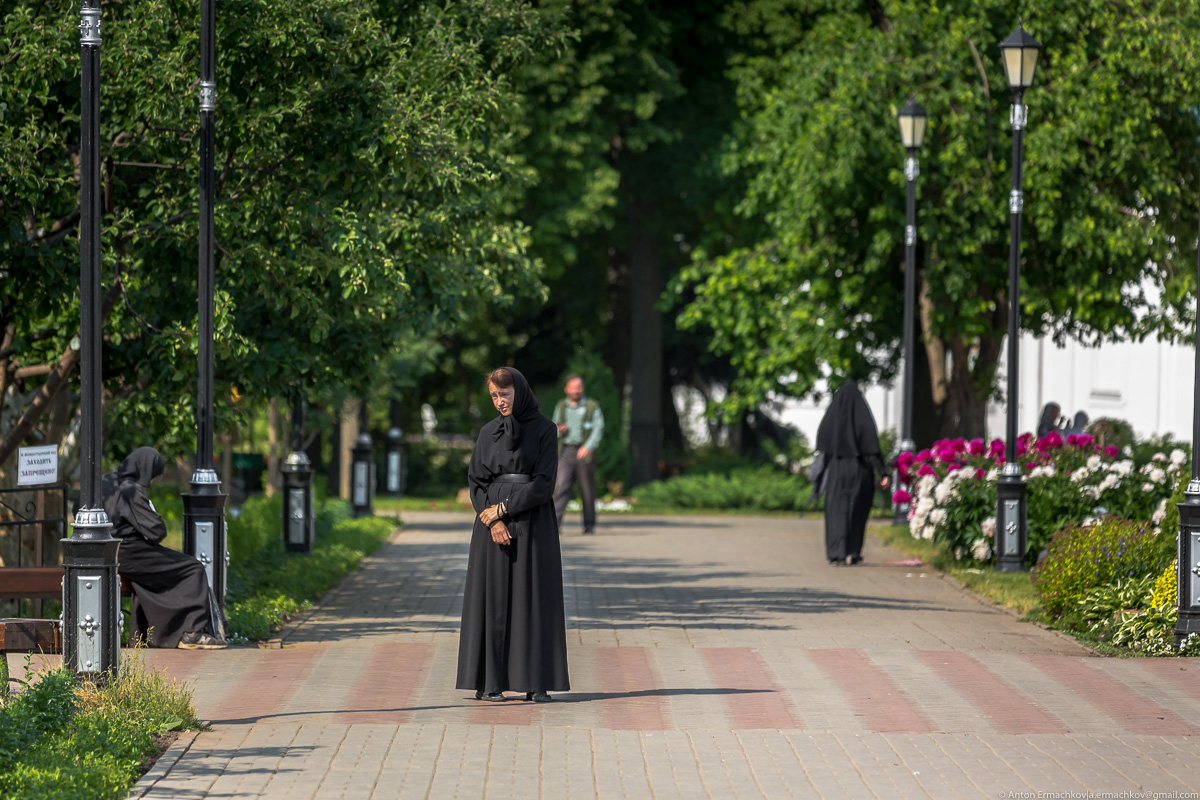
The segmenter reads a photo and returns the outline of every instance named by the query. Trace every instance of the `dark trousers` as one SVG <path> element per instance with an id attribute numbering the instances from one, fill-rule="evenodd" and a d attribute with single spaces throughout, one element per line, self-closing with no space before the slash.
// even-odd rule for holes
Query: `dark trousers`
<path id="1" fill-rule="evenodd" d="M 558 460 L 554 501 L 558 522 L 561 527 L 565 511 L 572 494 L 573 483 L 578 483 L 582 501 L 584 530 L 592 529 L 595 524 L 595 502 L 596 498 L 594 461 L 589 460 L 581 460 L 576 456 L 580 445 L 564 445 Z"/>

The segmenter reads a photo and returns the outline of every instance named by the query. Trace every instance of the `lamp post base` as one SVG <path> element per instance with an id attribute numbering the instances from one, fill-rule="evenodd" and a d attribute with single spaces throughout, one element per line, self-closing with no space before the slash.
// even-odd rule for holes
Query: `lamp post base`
<path id="1" fill-rule="evenodd" d="M 117 569 L 120 540 L 111 536 L 111 525 L 103 509 L 82 509 L 76 514 L 71 537 L 61 540 L 64 566 L 63 591 L 63 665 L 78 675 L 102 680 L 118 668 L 123 617 L 120 612 L 119 579 Z"/>
<path id="2" fill-rule="evenodd" d="M 1177 576 L 1177 600 L 1179 609 L 1177 622 L 1174 631 L 1174 642 L 1178 649 L 1191 634 L 1200 634 L 1200 482 L 1194 479 L 1188 487 L 1184 502 L 1178 504 L 1179 518 Z"/>
<path id="3" fill-rule="evenodd" d="M 1018 467 L 1015 472 L 1007 467 L 997 482 L 998 498 L 995 540 L 995 570 L 1001 572 L 1024 571 L 1027 531 L 1027 509 L 1026 482 Z"/>
<path id="4" fill-rule="evenodd" d="M 227 536 L 224 511 L 228 496 L 222 492 L 216 473 L 210 469 L 199 469 L 194 472 L 191 482 L 191 491 L 182 495 L 184 507 L 183 546 L 184 552 L 198 559 L 204 567 L 220 612 L 223 618 L 228 565 Z M 214 625 L 220 623 L 222 630 L 226 627 L 223 620 L 214 620 Z"/>

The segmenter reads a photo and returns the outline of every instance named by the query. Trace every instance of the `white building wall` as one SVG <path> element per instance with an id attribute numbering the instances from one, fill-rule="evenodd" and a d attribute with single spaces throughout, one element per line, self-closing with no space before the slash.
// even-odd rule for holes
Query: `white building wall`
<path id="1" fill-rule="evenodd" d="M 1034 432 L 1044 403 L 1057 402 L 1070 419 L 1081 409 L 1093 420 L 1102 417 L 1118 417 L 1132 424 L 1139 438 L 1170 433 L 1175 439 L 1191 440 L 1195 354 L 1193 348 L 1154 341 L 1104 344 L 1094 349 L 1072 342 L 1061 348 L 1027 334 L 1022 337 L 1020 348 L 1020 399 L 1018 418 L 1020 432 Z M 780 422 L 798 427 L 815 445 L 816 431 L 830 399 L 826 396 L 821 402 L 786 400 L 781 403 Z M 880 431 L 900 426 L 899 387 L 875 386 L 863 387 Z M 1005 438 L 1006 404 L 989 402 L 987 417 L 988 438 Z M 1004 394 L 1007 371 L 1006 348 L 998 366 L 999 385 Z"/>

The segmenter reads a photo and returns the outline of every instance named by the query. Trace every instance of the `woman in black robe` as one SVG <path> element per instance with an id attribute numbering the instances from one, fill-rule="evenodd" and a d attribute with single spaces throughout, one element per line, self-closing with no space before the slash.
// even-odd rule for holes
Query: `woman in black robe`
<path id="1" fill-rule="evenodd" d="M 477 516 L 473 527 L 464 595 L 456 688 L 474 690 L 476 700 L 504 701 L 504 691 L 524 692 L 528 701 L 549 702 L 549 691 L 569 691 L 562 570 L 558 526 L 552 502 L 557 462 L 557 427 L 539 411 L 537 401 L 523 375 L 514 368 L 500 368 L 488 375 L 488 388 L 499 416 L 481 429 L 467 472 L 471 497 Z"/>
<path id="2" fill-rule="evenodd" d="M 146 487 L 165 470 L 165 462 L 160 453 L 152 447 L 139 447 L 120 464 L 117 471 L 104 474 L 102 484 L 105 511 L 113 526 L 112 535 L 121 539 L 118 555 L 118 573 L 133 585 L 132 620 L 135 636 L 158 648 L 217 649 L 225 647 L 223 625 L 217 626 L 213 621 L 221 619 L 211 592 L 203 565 L 193 557 L 160 545 L 167 533 L 166 526 L 146 494 Z"/>
<path id="3" fill-rule="evenodd" d="M 869 407 L 854 381 L 849 381 L 834 393 L 830 406 L 820 424 L 817 436 L 817 449 L 824 454 L 825 532 L 827 558 L 830 564 L 855 564 L 861 562 L 865 530 L 873 500 L 877 472 L 887 484 L 887 468 L 883 460 L 875 422 Z"/>

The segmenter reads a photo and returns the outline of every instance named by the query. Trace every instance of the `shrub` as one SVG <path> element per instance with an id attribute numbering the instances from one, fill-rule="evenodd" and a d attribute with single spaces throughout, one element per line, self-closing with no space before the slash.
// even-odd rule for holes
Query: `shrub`
<path id="1" fill-rule="evenodd" d="M 1016 451 L 1028 483 L 1028 523 L 1026 561 L 1034 564 L 1053 534 L 1069 524 L 1109 515 L 1133 519 L 1164 519 L 1168 497 L 1188 458 L 1184 451 L 1177 448 L 1168 454 L 1156 451 L 1140 469 L 1113 447 L 1101 448 L 1090 435 L 1070 435 L 1064 440 L 1056 431 L 1036 440 L 1029 433 L 1020 438 Z M 904 454 L 897 460 L 902 484 L 910 485 L 913 503 L 909 518 L 912 536 L 940 541 L 960 560 L 969 557 L 982 562 L 992 559 L 992 538 L 995 528 L 996 482 L 1005 459 L 1005 445 L 999 438 L 987 445 L 981 439 L 971 440 L 943 440 L 917 454 Z"/>
<path id="2" fill-rule="evenodd" d="M 1117 631 L 1112 640 L 1113 644 L 1158 656 L 1177 654 L 1173 640 L 1173 631 L 1177 621 L 1178 609 L 1174 604 L 1166 604 L 1134 613 L 1124 613 Z"/>
<path id="3" fill-rule="evenodd" d="M 632 495 L 639 508 L 797 510 L 807 506 L 811 488 L 805 477 L 768 466 L 755 468 L 741 467 L 727 472 L 689 473 L 666 480 L 644 484 L 635 488 Z"/>
<path id="4" fill-rule="evenodd" d="M 1154 539 L 1155 532 L 1148 523 L 1111 518 L 1106 518 L 1092 526 L 1072 524 L 1055 534 L 1045 555 L 1039 560 L 1032 577 L 1044 610 L 1051 618 L 1061 618 L 1063 614 L 1073 611 L 1085 594 L 1093 588 L 1129 578 L 1139 579 L 1159 572 L 1162 566 Z"/>
<path id="5" fill-rule="evenodd" d="M 1149 575 L 1138 579 L 1118 580 L 1114 583 L 1097 587 L 1089 591 L 1079 604 L 1079 614 L 1083 622 L 1091 624 L 1112 619 L 1123 611 L 1144 609 L 1150 606 L 1156 580 L 1155 576 Z"/>
<path id="6" fill-rule="evenodd" d="M 27 689 L 0 707 L 0 797 L 28 800 L 74 800 L 78 798 L 122 798 L 139 776 L 145 758 L 156 750 L 155 733 L 185 728 L 200 729 L 188 690 L 174 681 L 167 681 L 161 672 L 146 670 L 138 652 L 124 657 L 114 677 L 103 684 L 81 683 L 66 669 L 45 673 Z"/>
<path id="7" fill-rule="evenodd" d="M 1166 604 L 1175 604 L 1177 600 L 1178 585 L 1177 566 L 1177 559 L 1172 559 L 1156 580 L 1149 606 L 1156 607 Z"/>

